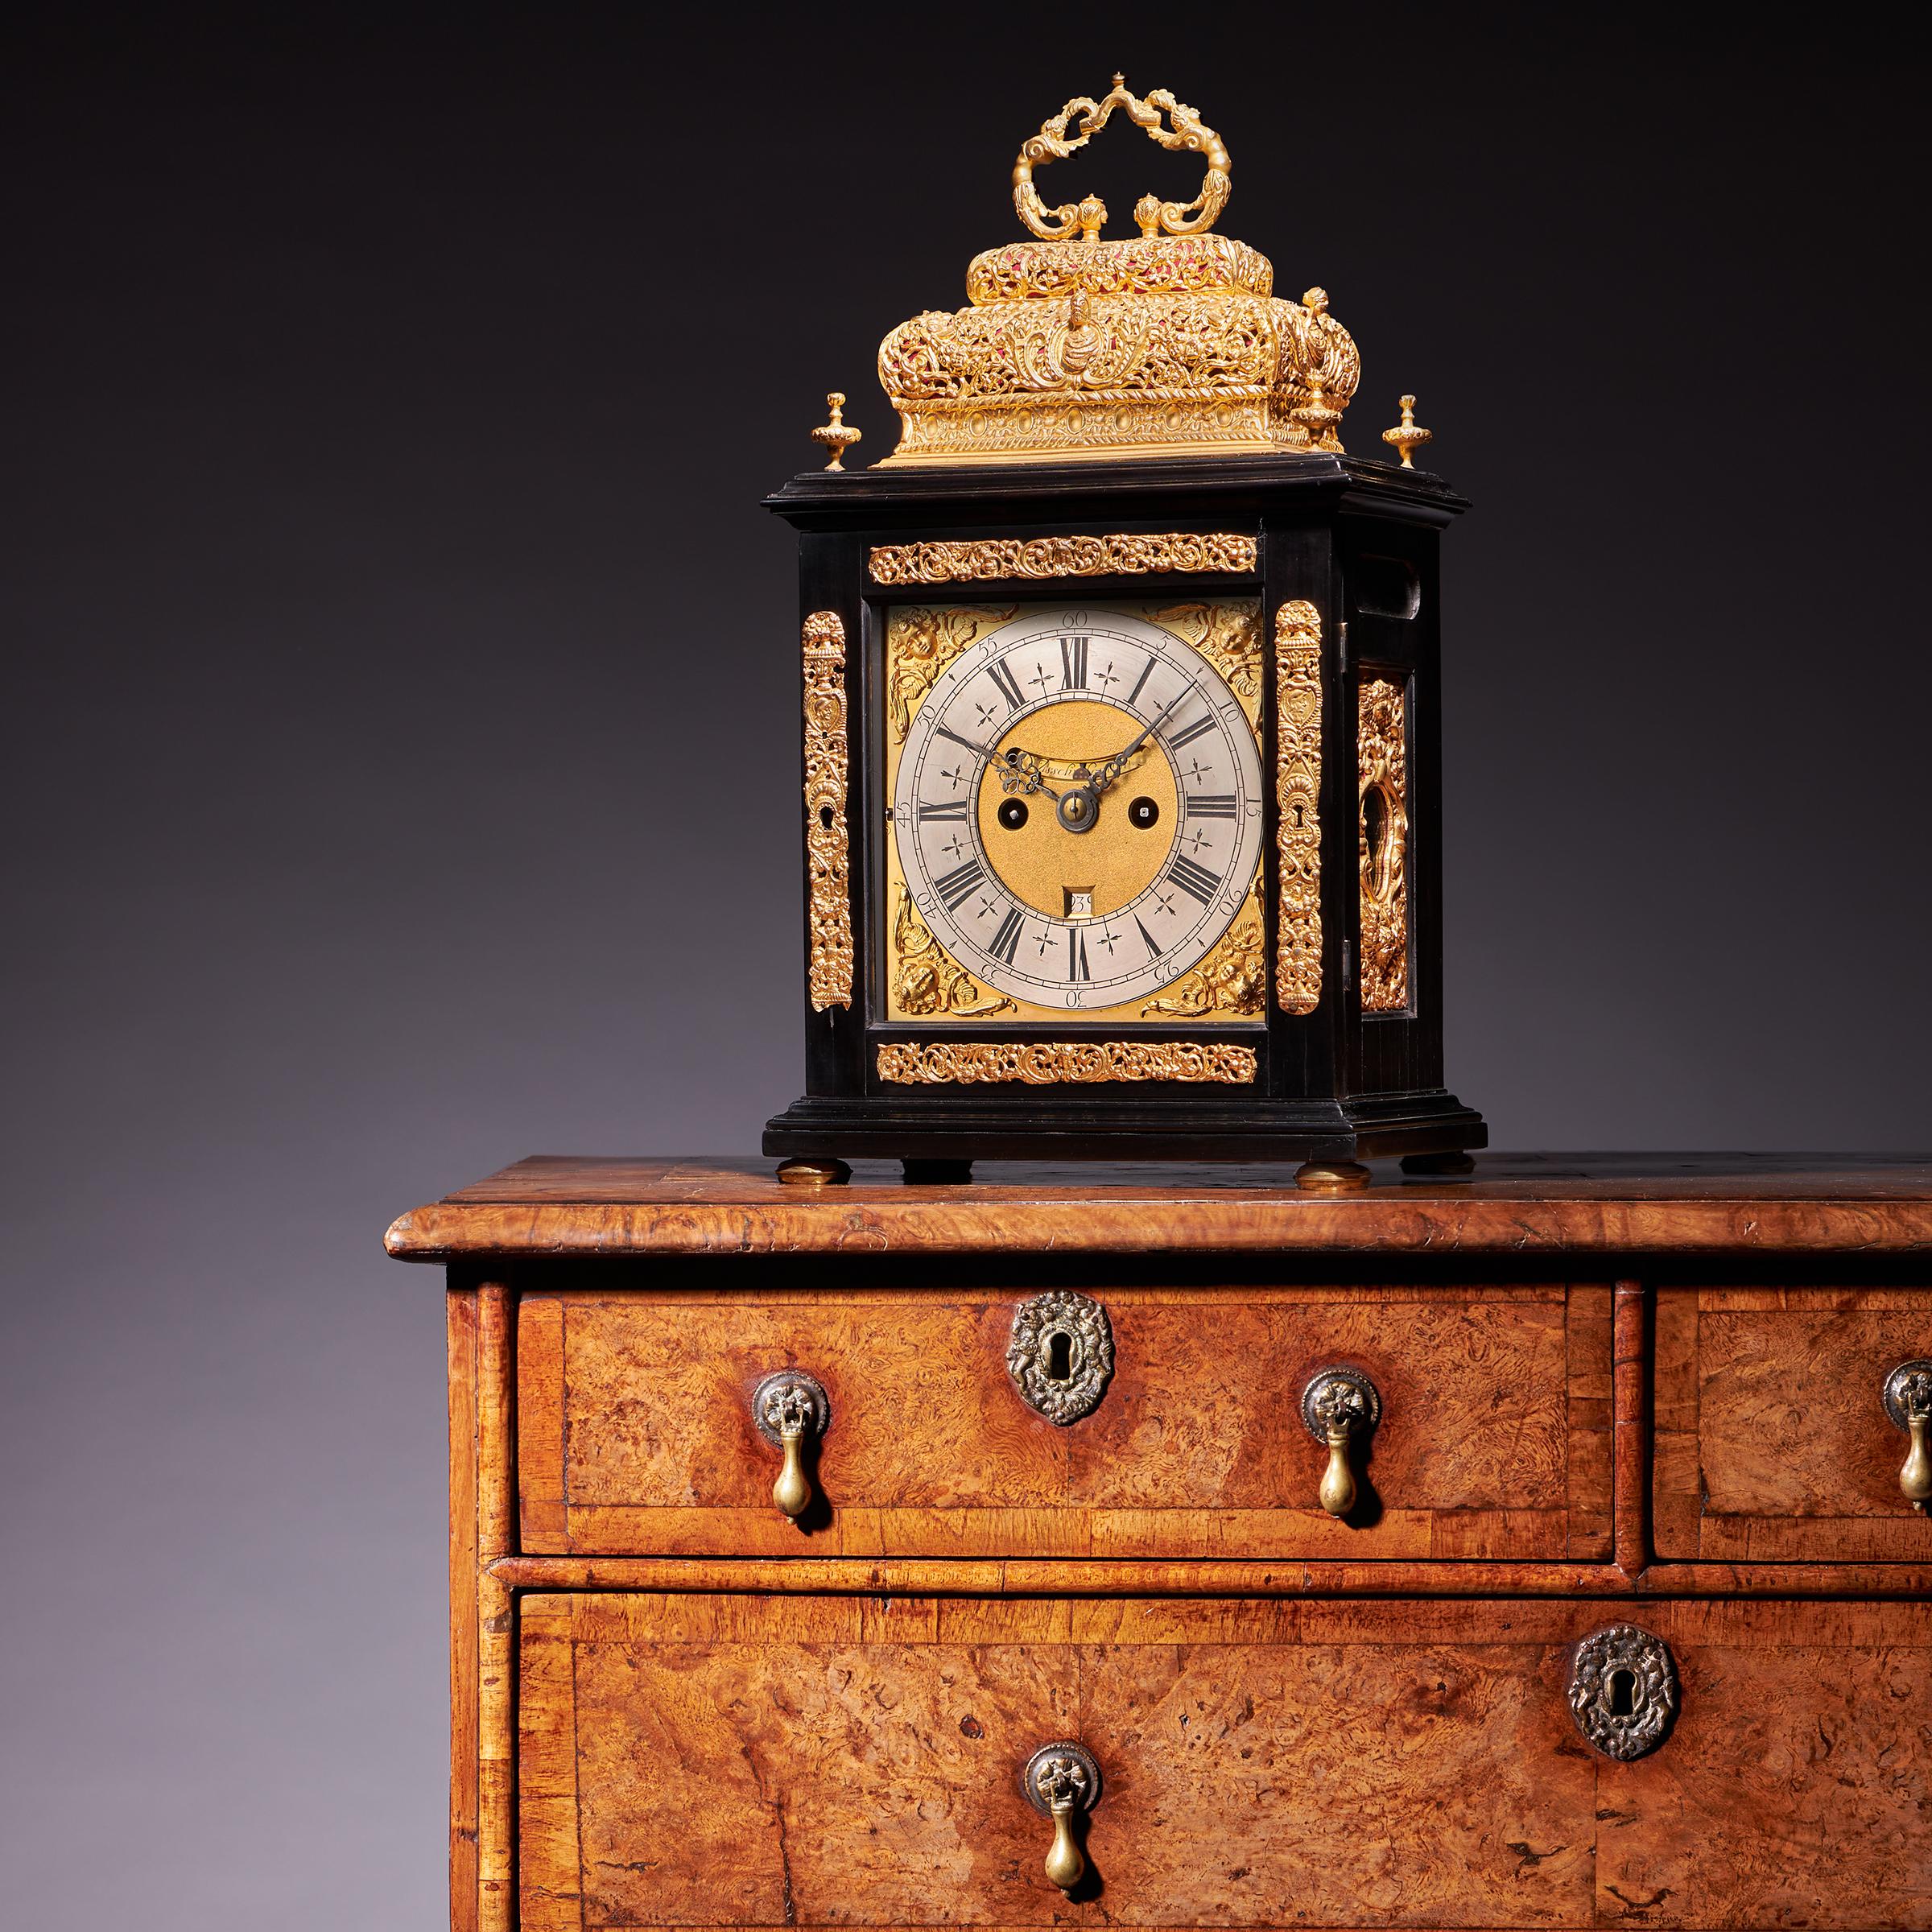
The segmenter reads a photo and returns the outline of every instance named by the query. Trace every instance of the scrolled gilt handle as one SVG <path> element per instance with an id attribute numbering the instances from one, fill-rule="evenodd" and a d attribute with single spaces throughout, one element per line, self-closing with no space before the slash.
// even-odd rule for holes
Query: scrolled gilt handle
<path id="1" fill-rule="evenodd" d="M 807 1444 L 824 1435 L 830 1422 L 830 1407 L 824 1389 L 816 1379 L 799 1369 L 777 1371 L 762 1379 L 752 1394 L 753 1420 L 761 1435 L 781 1450 L 782 1464 L 773 1489 L 773 1501 L 782 1513 L 795 1520 L 805 1512 L 811 1500 L 811 1484 L 806 1465 Z"/>
<path id="2" fill-rule="evenodd" d="M 1901 1492 L 1916 1511 L 1926 1514 L 1932 1503 L 1932 1359 L 1922 1359 L 1901 1364 L 1887 1377 L 1882 1399 L 1888 1418 L 1909 1435 L 1909 1447 L 1898 1476 Z"/>
<path id="3" fill-rule="evenodd" d="M 1092 1810 L 1100 1794 L 1100 1775 L 1097 1762 L 1084 1748 L 1074 1741 L 1062 1740 L 1041 1746 L 1029 1757 L 1020 1777 L 1023 1793 L 1030 1804 L 1051 1819 L 1054 1835 L 1042 1868 L 1048 1880 L 1069 1895 L 1085 1875 L 1087 1864 L 1075 1831 L 1075 1816 Z"/>
<path id="4" fill-rule="evenodd" d="M 1015 209 L 1024 225 L 1042 239 L 1092 241 L 1106 221 L 1106 204 L 1091 193 L 1080 201 L 1050 208 L 1042 200 L 1034 180 L 1034 168 L 1072 155 L 1104 127 L 1117 107 L 1163 148 L 1200 154 L 1207 170 L 1199 193 L 1189 203 L 1164 202 L 1154 194 L 1141 196 L 1133 216 L 1143 237 L 1202 233 L 1212 227 L 1231 195 L 1232 160 L 1219 134 L 1203 122 L 1197 111 L 1165 89 L 1154 89 L 1142 100 L 1125 86 L 1122 75 L 1114 74 L 1113 89 L 1103 97 L 1075 97 L 1022 144 L 1011 178 Z M 1171 126 L 1161 126 L 1164 112 Z"/>
<path id="5" fill-rule="evenodd" d="M 1300 1405 L 1303 1421 L 1312 1437 L 1327 1449 L 1327 1461 L 1317 1495 L 1323 1509 L 1335 1518 L 1346 1518 L 1355 1508 L 1359 1492 L 1351 1459 L 1354 1439 L 1371 1433 L 1380 1422 L 1380 1397 L 1369 1377 L 1357 1370 L 1338 1366 L 1319 1372 L 1305 1387 Z"/>

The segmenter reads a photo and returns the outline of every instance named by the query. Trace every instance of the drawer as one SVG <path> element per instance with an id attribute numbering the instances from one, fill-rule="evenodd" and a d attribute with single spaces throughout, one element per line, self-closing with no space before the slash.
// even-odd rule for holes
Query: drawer
<path id="1" fill-rule="evenodd" d="M 1061 1423 L 1027 1405 L 1007 1364 L 1017 1310 L 1041 1288 L 977 1296 L 951 1290 L 540 1294 L 522 1299 L 517 1342 L 522 1547 L 530 1553 L 1063 1557 L 1596 1559 L 1611 1554 L 1611 1290 L 1605 1285 L 1492 1287 L 1093 1290 L 1111 1335 L 1113 1373 L 1092 1413 Z M 824 1386 L 831 1418 L 808 1471 L 815 1498 L 796 1522 L 774 1506 L 780 1452 L 754 1426 L 750 1396 L 763 1377 L 779 1368 L 805 1369 Z M 1338 1364 L 1367 1376 L 1380 1400 L 1379 1421 L 1346 1454 L 1357 1498 L 1344 1517 L 1330 1514 L 1319 1499 L 1329 1453 L 1303 1422 L 1300 1400 L 1312 1377 Z"/>
<path id="2" fill-rule="evenodd" d="M 1932 1558 L 1932 1521 L 1914 1512 L 1899 1487 L 1910 1439 L 1885 1415 L 1880 1395 L 1890 1372 L 1909 1360 L 1932 1357 L 1932 1289 L 1660 1289 L 1656 1315 L 1654 1530 L 1657 1554 L 1666 1558 L 1782 1562 L 1924 1562 Z"/>
<path id="3" fill-rule="evenodd" d="M 1679 1689 L 1675 1723 L 1649 1755 L 1620 1763 L 1584 1741 L 1567 1701 L 1576 1640 L 1626 1614 L 1623 1605 L 1534 1602 L 1054 1601 L 613 1595 L 535 1595 L 521 1607 L 519 1812 L 522 1932 L 594 1926 L 886 1925 L 1450 1926 L 1932 1927 L 1932 1608 L 1917 1604 L 1646 1603 L 1628 1614 L 1670 1648 Z M 1088 1871 L 1067 1899 L 1045 1872 L 1051 1827 L 1022 1796 L 1018 1774 L 1037 1747 L 1069 1739 L 1090 1752 L 1101 1782 L 1083 1834 Z"/>

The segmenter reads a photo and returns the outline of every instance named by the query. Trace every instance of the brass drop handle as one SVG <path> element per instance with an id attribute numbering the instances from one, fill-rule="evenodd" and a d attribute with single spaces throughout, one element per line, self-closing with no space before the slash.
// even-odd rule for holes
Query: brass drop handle
<path id="1" fill-rule="evenodd" d="M 1883 1392 L 1883 1406 L 1890 1421 L 1909 1435 L 1909 1447 L 1899 1474 L 1899 1490 L 1916 1511 L 1926 1514 L 1932 1503 L 1932 1358 L 1901 1363 L 1888 1377 Z"/>
<path id="2" fill-rule="evenodd" d="M 807 1444 L 824 1435 L 830 1422 L 829 1402 L 822 1385 L 802 1370 L 789 1369 L 774 1373 L 760 1381 L 752 1397 L 753 1420 L 760 1434 L 782 1451 L 782 1467 L 773 1488 L 773 1501 L 782 1513 L 795 1520 L 804 1513 L 811 1500 L 811 1484 L 806 1466 Z"/>
<path id="3" fill-rule="evenodd" d="M 1059 1740 L 1039 1747 L 1029 1758 L 1022 1773 L 1022 1790 L 1030 1804 L 1051 1820 L 1053 1835 L 1042 1868 L 1048 1881 L 1070 1895 L 1087 1872 L 1087 1863 L 1075 1835 L 1075 1821 L 1078 1814 L 1091 1810 L 1099 1797 L 1101 1781 L 1098 1764 L 1084 1748 L 1072 1740 Z"/>
<path id="4" fill-rule="evenodd" d="M 1334 1367 L 1319 1372 L 1305 1387 L 1301 1401 L 1302 1418 L 1311 1436 L 1327 1450 L 1327 1461 L 1317 1494 L 1322 1508 L 1334 1517 L 1346 1518 L 1355 1508 L 1359 1492 L 1351 1458 L 1353 1441 L 1372 1432 L 1380 1422 L 1380 1395 L 1366 1374 L 1348 1367 Z"/>

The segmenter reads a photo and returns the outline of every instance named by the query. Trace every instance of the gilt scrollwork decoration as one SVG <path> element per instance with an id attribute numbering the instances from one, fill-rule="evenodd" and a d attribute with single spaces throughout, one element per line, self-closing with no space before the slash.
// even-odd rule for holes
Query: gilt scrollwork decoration
<path id="1" fill-rule="evenodd" d="M 1015 211 L 1027 229 L 1043 240 L 1090 239 L 1100 233 L 1108 211 L 1094 195 L 1051 208 L 1045 204 L 1034 183 L 1034 169 L 1071 155 L 1105 126 L 1117 107 L 1164 148 L 1199 154 L 1206 161 L 1206 173 L 1199 194 L 1189 203 L 1166 202 L 1150 193 L 1137 201 L 1133 216 L 1143 237 L 1199 234 L 1210 229 L 1225 206 L 1231 191 L 1231 159 L 1218 134 L 1203 123 L 1197 112 L 1162 88 L 1142 98 L 1130 91 L 1117 72 L 1111 91 L 1100 99 L 1076 96 L 1023 143 L 1012 171 Z"/>
<path id="2" fill-rule="evenodd" d="M 894 989 L 900 1009 L 914 1017 L 947 1014 L 955 1017 L 978 1018 L 1016 1009 L 1013 1000 L 984 989 L 941 945 L 915 907 L 910 891 L 902 884 L 893 932 Z M 881 1048 L 881 1077 L 896 1077 L 885 1073 L 884 1056 L 894 1049 Z"/>
<path id="3" fill-rule="evenodd" d="M 1213 667 L 1253 716 L 1258 704 L 1261 683 L 1262 656 L 1258 605 L 1249 600 L 1217 602 L 1193 602 L 1169 605 L 1155 611 L 1155 621 L 1179 634 Z"/>
<path id="4" fill-rule="evenodd" d="M 1278 906 L 1276 971 L 1278 1005 L 1286 1013 L 1301 1016 L 1315 1012 L 1321 998 L 1323 927 L 1320 902 L 1323 694 L 1320 668 L 1321 618 L 1314 604 L 1297 598 L 1279 606 L 1275 618 L 1277 851 Z"/>
<path id="5" fill-rule="evenodd" d="M 848 745 L 844 627 L 837 613 L 820 610 L 808 616 L 803 628 L 804 795 L 809 920 L 809 994 L 814 1011 L 852 1005 L 854 952 L 850 904 L 848 823 Z"/>
<path id="6" fill-rule="evenodd" d="M 1410 828 L 1407 784 L 1407 718 L 1405 692 L 1402 685 L 1379 677 L 1364 680 L 1358 691 L 1358 832 L 1360 934 L 1360 1001 L 1364 1011 L 1403 1012 L 1410 1006 L 1410 921 L 1406 873 Z"/>
<path id="7" fill-rule="evenodd" d="M 882 585 L 1180 572 L 1253 574 L 1257 568 L 1257 542 L 1253 536 L 1232 533 L 1173 532 L 920 543 L 873 547 L 868 568 L 873 582 Z"/>
<path id="8" fill-rule="evenodd" d="M 886 714 L 894 743 L 905 743 L 912 719 L 947 668 L 980 634 L 983 616 L 971 610 L 906 608 L 893 611 L 888 627 Z M 991 614 L 1001 621 L 1013 613 L 1007 611 Z"/>
<path id="9" fill-rule="evenodd" d="M 898 1042 L 879 1046 L 875 1063 L 880 1079 L 896 1084 L 1067 1084 L 1163 1082 L 1243 1084 L 1255 1082 L 1259 1069 L 1255 1050 L 1236 1044 L 1111 1040 L 1091 1042 Z"/>

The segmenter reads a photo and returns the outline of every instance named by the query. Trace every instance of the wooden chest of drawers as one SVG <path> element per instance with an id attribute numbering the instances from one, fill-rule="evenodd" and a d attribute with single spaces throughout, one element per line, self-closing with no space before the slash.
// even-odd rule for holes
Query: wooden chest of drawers
<path id="1" fill-rule="evenodd" d="M 842 1188 L 782 1188 L 755 1163 L 530 1161 L 394 1224 L 390 1251 L 449 1266 L 452 1451 L 452 1926 L 465 1932 L 691 1926 L 1932 1927 L 1932 1524 L 1906 1494 L 1921 1486 L 1932 1360 L 1932 1170 L 1910 1163 L 1492 1158 L 1469 1181 L 1397 1179 L 1357 1197 L 1312 1198 L 1260 1174 L 1034 1172 L 1021 1184 L 907 1187 L 886 1168 Z"/>

